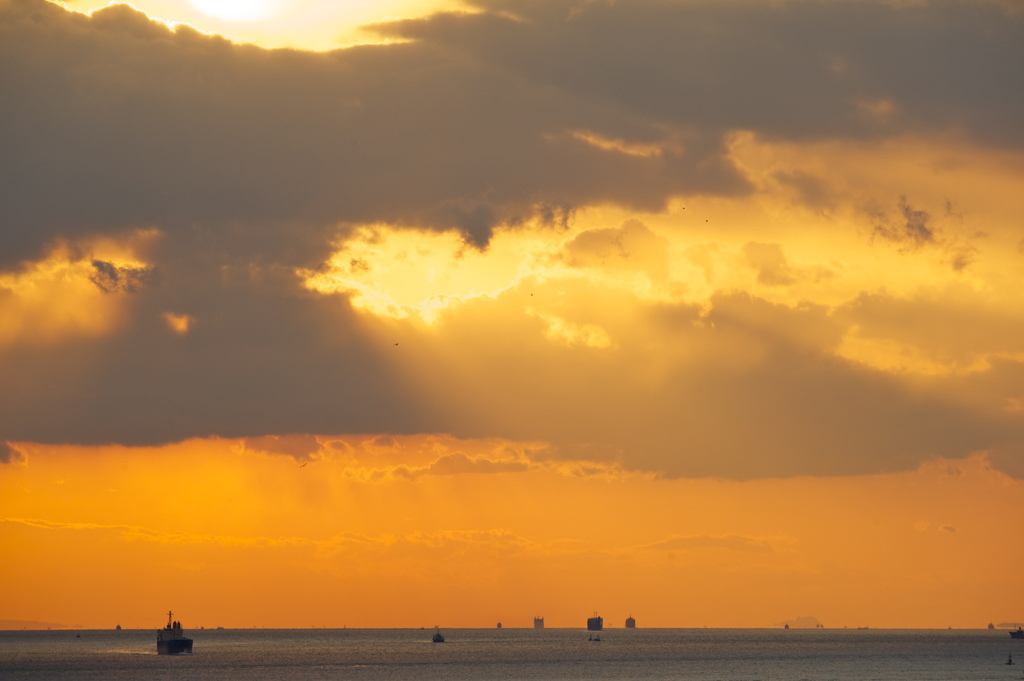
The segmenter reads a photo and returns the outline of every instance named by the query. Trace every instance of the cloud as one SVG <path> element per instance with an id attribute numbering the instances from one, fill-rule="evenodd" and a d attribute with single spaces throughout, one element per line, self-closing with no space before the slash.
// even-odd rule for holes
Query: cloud
<path id="1" fill-rule="evenodd" d="M 431 464 L 427 470 L 428 475 L 454 475 L 468 473 L 490 473 L 523 472 L 529 470 L 528 463 L 521 461 L 495 461 L 481 457 L 472 458 L 460 453 L 455 453 L 440 458 Z"/>
<path id="2" fill-rule="evenodd" d="M 904 252 L 913 252 L 936 242 L 936 236 L 934 230 L 930 227 L 931 217 L 927 211 L 915 209 L 908 203 L 906 197 L 900 197 L 899 204 L 899 210 L 902 220 L 894 224 L 884 222 L 874 227 L 874 235 L 885 240 L 897 244 Z"/>
<path id="3" fill-rule="evenodd" d="M 400 464 L 384 468 L 355 467 L 349 468 L 349 474 L 360 479 L 376 482 L 383 481 L 403 480 L 414 481 L 429 476 L 449 476 L 469 474 L 487 474 L 522 473 L 538 468 L 526 460 L 491 459 L 485 456 L 471 457 L 461 452 L 447 453 L 423 466 Z"/>
<path id="4" fill-rule="evenodd" d="M 238 44 L 181 25 L 171 28 L 122 3 L 82 15 L 43 0 L 13 0 L 0 6 L 0 34 L 8 105 L 0 113 L 1 177 L 7 190 L 4 214 L 5 246 L 0 267 L 36 257 L 51 240 L 154 225 L 170 233 L 202 234 L 264 254 L 306 260 L 335 237 L 339 224 L 379 222 L 461 232 L 468 243 L 485 248 L 497 227 L 533 217 L 558 221 L 580 206 L 611 203 L 643 210 L 660 210 L 675 195 L 736 196 L 752 189 L 729 156 L 727 138 L 736 130 L 798 141 L 829 136 L 865 140 L 925 129 L 957 128 L 989 143 L 1020 149 L 1024 101 L 1016 88 L 991 85 L 1013 81 L 1024 20 L 993 5 L 944 0 L 907 6 L 855 0 L 833 3 L 590 3 L 566 21 L 576 3 L 476 2 L 478 12 L 378 23 L 373 30 L 397 42 L 318 53 Z M 865 116 L 863 102 L 892 101 L 893 117 Z"/>
<path id="5" fill-rule="evenodd" d="M 668 279 L 669 263 L 668 239 L 656 234 L 640 221 L 633 219 L 624 223 L 618 228 L 584 230 L 572 238 L 562 249 L 562 257 L 569 266 L 584 268 L 589 267 L 613 271 L 633 271 L 645 273 L 652 282 L 661 283 Z"/>
<path id="6" fill-rule="evenodd" d="M 797 282 L 796 274 L 789 264 L 779 244 L 768 244 L 749 242 L 742 247 L 742 252 L 747 264 L 757 271 L 757 279 L 759 283 L 771 286 L 785 286 Z"/>
<path id="7" fill-rule="evenodd" d="M 26 456 L 22 451 L 11 444 L 12 443 L 0 441 L 0 464 L 9 464 L 24 463 L 26 460 Z"/>
<path id="8" fill-rule="evenodd" d="M 105 293 L 120 291 L 132 293 L 137 292 L 154 280 L 157 274 L 154 269 L 142 267 L 118 266 L 113 263 L 100 260 L 93 260 L 92 265 L 95 271 L 90 280 Z"/>
<path id="9" fill-rule="evenodd" d="M 856 337 L 895 344 L 908 362 L 915 354 L 948 371 L 959 369 L 978 371 L 990 369 L 995 358 L 1019 361 L 1024 358 L 1024 316 L 1010 299 L 961 284 L 951 284 L 943 287 L 922 287 L 909 295 L 897 295 L 887 291 L 864 292 L 835 309 L 835 316 L 855 329 Z"/>
<path id="10" fill-rule="evenodd" d="M 978 253 L 977 247 L 969 241 L 959 238 L 957 234 L 936 226 L 934 217 L 927 211 L 913 207 L 904 195 L 898 201 L 898 216 L 894 218 L 883 211 L 870 211 L 876 223 L 872 230 L 872 239 L 876 238 L 894 245 L 900 253 L 908 254 L 915 253 L 931 247 L 937 248 L 943 253 L 948 265 L 956 272 L 963 272 L 976 260 Z M 946 210 L 946 217 L 954 216 L 951 207 L 947 201 Z"/>
<path id="11" fill-rule="evenodd" d="M 633 113 L 608 103 L 585 101 L 577 93 L 551 91 L 547 84 L 525 80 L 483 60 L 429 40 L 357 47 L 326 53 L 266 49 L 200 33 L 183 24 L 173 29 L 126 5 L 110 5 L 87 16 L 41 0 L 15 0 L 0 7 L 0 35 L 8 105 L 0 114 L 0 139 L 5 149 L 0 175 L 8 189 L 4 217 L 6 243 L 0 267 L 33 258 L 57 236 L 72 237 L 153 225 L 174 236 L 196 236 L 271 256 L 303 260 L 332 241 L 340 223 L 385 222 L 462 233 L 468 243 L 485 248 L 496 226 L 529 219 L 562 220 L 574 206 L 606 201 L 658 210 L 673 194 L 694 189 L 732 195 L 746 184 L 725 157 L 721 143 L 695 143 L 692 150 L 666 158 L 632 156 L 594 147 L 566 133 L 579 128 L 630 127 L 654 130 Z"/>
<path id="12" fill-rule="evenodd" d="M 742 552 L 763 553 L 770 553 L 774 551 L 772 544 L 780 539 L 770 539 L 732 535 L 721 536 L 702 535 L 698 536 L 679 536 L 642 547 L 648 549 L 669 551 L 693 549 L 723 549 Z"/>
<path id="13" fill-rule="evenodd" d="M 626 3 L 524 2 L 517 0 L 475 0 L 472 5 L 483 12 L 469 15 L 452 14 L 377 25 L 382 34 L 445 44 L 560 90 L 583 94 L 595 102 L 614 101 L 676 130 L 687 126 L 705 133 L 724 129 L 757 131 L 771 137 L 806 139 L 828 136 L 868 139 L 916 128 L 954 126 L 989 142 L 1019 147 L 1024 138 L 1014 122 L 1021 115 L 1024 97 L 999 85 L 1015 78 L 1006 58 L 1019 55 L 1024 19 L 994 4 L 941 0 L 925 3 L 859 2 L 819 3 L 715 2 L 664 3 L 653 0 Z M 650 129 L 621 127 L 602 130 L 606 138 L 647 145 L 661 141 Z"/>
<path id="14" fill-rule="evenodd" d="M 988 450 L 1004 469 L 1019 464 L 1020 418 L 1005 406 L 1021 398 L 1014 315 L 846 289 L 814 304 L 785 297 L 814 274 L 786 257 L 791 245 L 775 233 L 721 245 L 686 222 L 664 228 L 655 215 L 683 195 L 721 211 L 759 186 L 733 153 L 738 134 L 775 142 L 868 144 L 893 137 L 953 135 L 1018 154 L 1024 144 L 1020 88 L 990 86 L 1015 82 L 1023 19 L 994 5 L 939 0 L 911 5 L 854 0 L 829 3 L 477 2 L 477 13 L 447 13 L 375 26 L 394 42 L 319 53 L 238 44 L 182 26 L 170 28 L 123 4 L 84 15 L 41 0 L 0 2 L 0 154 L 2 269 L 48 272 L 4 288 L 1 301 L 27 322 L 3 332 L 0 438 L 13 442 L 158 444 L 198 437 L 250 438 L 254 448 L 301 458 L 319 455 L 317 434 L 434 433 L 545 443 L 551 459 L 579 475 L 762 476 L 863 473 L 913 468 L 922 459 Z M 456 233 L 476 256 L 511 232 L 547 242 L 509 268 L 519 277 L 494 287 L 446 297 L 433 322 L 387 318 L 354 306 L 350 290 L 312 291 L 301 272 L 322 272 L 348 236 L 408 230 Z M 970 268 L 971 252 L 929 204 L 905 199 L 878 220 L 877 241 L 947 257 L 954 268 Z M 744 242 L 742 257 L 768 291 L 761 297 L 729 289 L 693 300 L 671 266 L 675 247 L 710 269 L 709 253 L 733 253 Z M 972 376 L 942 375 L 926 389 L 848 345 L 857 335 L 916 348 L 922 355 L 987 364 Z M 512 471 L 523 462 L 448 452 L 431 456 L 437 473 Z M 66 285 L 52 283 L 46 326 L 27 292 L 36 281 L 64 282 L 69 271 L 87 292 L 62 306 Z M 830 205 L 830 189 L 801 174 L 767 172 L 814 205 Z M 646 215 L 608 227 L 575 224 L 590 209 Z M 347 274 L 372 280 L 381 263 L 351 256 Z M 921 326 L 889 317 L 892 311 L 920 313 Z M 928 338 L 922 329 L 949 332 L 949 345 Z M 649 280 L 647 292 L 622 283 L 628 277 Z M 127 253 L 87 248 L 104 239 Z M 945 311 L 964 325 L 941 324 Z"/>
<path id="15" fill-rule="evenodd" d="M 272 454 L 289 456 L 298 461 L 309 461 L 316 458 L 323 448 L 317 437 L 310 435 L 296 435 L 284 436 L 269 435 L 255 438 L 246 438 L 243 443 L 245 449 Z"/>
<path id="16" fill-rule="evenodd" d="M 567 459 L 615 462 L 630 470 L 659 471 L 671 476 L 723 475 L 742 478 L 779 475 L 859 473 L 913 469 L 923 457 L 956 457 L 1016 441 L 1021 425 L 1014 417 L 960 404 L 939 392 L 921 392 L 893 375 L 835 356 L 848 327 L 822 306 L 773 304 L 748 294 L 714 294 L 707 308 L 682 304 L 634 305 L 623 311 L 612 298 L 589 310 L 582 320 L 602 324 L 616 340 L 615 350 L 559 346 L 536 347 L 521 364 L 510 359 L 531 331 L 525 318 L 513 313 L 501 316 L 502 301 L 492 304 L 479 301 L 446 311 L 440 323 L 445 327 L 443 360 L 429 363 L 422 375 L 429 385 L 446 387 L 433 393 L 446 404 L 439 412 L 438 430 L 462 437 L 500 436 L 512 440 L 538 440 L 550 443 Z M 577 282 L 578 291 L 559 281 L 567 310 L 577 295 L 592 301 L 589 284 Z M 472 347 L 473 372 L 459 368 Z M 485 345 L 476 341 L 481 323 L 489 329 Z"/>

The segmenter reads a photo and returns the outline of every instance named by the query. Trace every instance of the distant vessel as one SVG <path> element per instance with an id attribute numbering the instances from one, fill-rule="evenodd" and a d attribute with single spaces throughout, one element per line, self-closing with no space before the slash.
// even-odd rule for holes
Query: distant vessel
<path id="1" fill-rule="evenodd" d="M 115 630 L 119 631 L 123 629 L 122 628 L 120 624 L 117 624 Z"/>
<path id="2" fill-rule="evenodd" d="M 440 633 L 438 625 L 435 628 L 435 632 L 432 637 L 432 643 L 441 643 L 445 642 L 445 637 Z"/>
<path id="3" fill-rule="evenodd" d="M 545 625 L 544 624 L 544 617 L 540 616 L 536 616 L 533 621 L 533 625 L 535 629 L 543 629 Z"/>
<path id="4" fill-rule="evenodd" d="M 1020 627 L 1015 631 L 1009 631 L 1010 638 L 1019 639 L 1024 639 L 1024 630 Z"/>
<path id="5" fill-rule="evenodd" d="M 625 628 L 631 629 L 636 628 L 636 623 L 634 618 L 630 615 L 625 622 Z"/>
<path id="6" fill-rule="evenodd" d="M 158 631 L 157 638 L 157 648 L 158 654 L 172 655 L 181 654 L 192 654 L 193 640 L 184 636 L 182 632 L 181 622 L 172 621 L 172 611 L 168 612 L 168 623 L 164 629 Z"/>
<path id="7" fill-rule="evenodd" d="M 598 616 L 596 612 L 594 617 L 588 618 L 587 623 L 587 629 L 591 631 L 601 631 L 603 628 L 603 617 Z"/>
<path id="8" fill-rule="evenodd" d="M 497 629 L 501 629 L 502 628 L 502 624 L 503 623 L 499 622 L 497 624 Z"/>

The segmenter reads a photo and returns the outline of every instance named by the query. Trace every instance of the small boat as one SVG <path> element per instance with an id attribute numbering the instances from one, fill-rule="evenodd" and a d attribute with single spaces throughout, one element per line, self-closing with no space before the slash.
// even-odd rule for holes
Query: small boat
<path id="1" fill-rule="evenodd" d="M 172 620 L 172 611 L 168 612 L 168 623 L 164 629 L 158 631 L 157 638 L 157 650 L 158 654 L 169 655 L 188 654 L 192 653 L 193 640 L 184 636 L 180 622 Z"/>
<path id="2" fill-rule="evenodd" d="M 441 643 L 445 642 L 445 638 L 443 634 L 440 633 L 438 626 L 435 626 L 435 632 L 432 637 L 432 643 Z"/>
<path id="3" fill-rule="evenodd" d="M 1015 664 L 1013 660 L 1012 659 L 1012 655 L 1011 653 L 1008 657 L 1008 659 L 1006 663 L 1005 661 L 1005 665 L 1013 665 Z"/>
<path id="4" fill-rule="evenodd" d="M 1010 637 L 1016 639 L 1024 639 L 1024 630 L 1020 627 L 1015 631 L 1011 630 L 1009 633 Z"/>

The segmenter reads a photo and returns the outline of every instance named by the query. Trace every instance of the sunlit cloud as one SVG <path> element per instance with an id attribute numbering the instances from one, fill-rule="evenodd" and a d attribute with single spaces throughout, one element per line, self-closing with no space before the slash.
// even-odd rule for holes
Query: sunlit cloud
<path id="1" fill-rule="evenodd" d="M 891 626 L 975 625 L 1012 590 L 1012 575 L 988 569 L 1016 559 L 1007 537 L 1024 475 L 1024 314 L 1021 310 L 1024 114 L 1016 83 L 1024 17 L 1001 2 L 836 0 L 827 3 L 474 0 L 470 3 L 158 0 L 99 7 L 101 0 L 0 2 L 0 67 L 6 86 L 0 121 L 4 194 L 0 264 L 0 517 L 6 559 L 1 602 L 22 620 L 71 621 L 150 609 L 148 574 L 193 575 L 190 606 L 213 613 L 223 601 L 246 627 L 269 612 L 279 626 L 310 626 L 294 610 L 340 625 L 417 626 L 444 616 L 471 626 L 535 606 L 568 623 L 599 594 L 641 605 L 654 626 L 767 626 L 809 611 L 834 624 L 870 611 Z M 60 574 L 68 555 L 84 555 L 78 581 Z M 164 528 L 169 507 L 188 522 Z M 81 582 L 103 593 L 87 604 Z"/>
<path id="2" fill-rule="evenodd" d="M 179 335 L 183 335 L 187 334 L 190 328 L 195 322 L 195 318 L 185 314 L 177 314 L 170 312 L 164 312 L 164 318 L 169 328 L 175 333 Z"/>
<path id="3" fill-rule="evenodd" d="M 154 230 L 141 230 L 121 238 L 94 238 L 77 242 L 59 241 L 51 247 L 45 259 L 22 263 L 18 269 L 6 272 L 0 271 L 0 346 L 18 341 L 52 343 L 68 336 L 100 336 L 112 331 L 119 319 L 124 300 L 116 294 L 137 292 L 154 281 L 154 269 L 137 258 L 135 251 L 145 251 L 159 235 Z"/>

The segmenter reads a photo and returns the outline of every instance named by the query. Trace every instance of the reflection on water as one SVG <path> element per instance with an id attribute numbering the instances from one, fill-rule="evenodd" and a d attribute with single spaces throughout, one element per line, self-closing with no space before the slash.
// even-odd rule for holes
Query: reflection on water
<path id="1" fill-rule="evenodd" d="M 261 680 L 296 679 L 435 680 L 623 679 L 638 680 L 685 679 L 696 681 L 780 681 L 814 679 L 929 681 L 1019 680 L 1021 667 L 1005 665 L 1008 652 L 1024 654 L 1024 642 L 1010 640 L 1005 632 L 981 630 L 793 630 L 605 629 L 600 642 L 588 641 L 583 629 L 445 629 L 446 644 L 431 644 L 432 630 L 191 630 L 196 652 L 190 656 L 157 656 L 154 630 L 90 631 L 0 631 L 0 677 L 24 679 L 250 679 Z"/>

